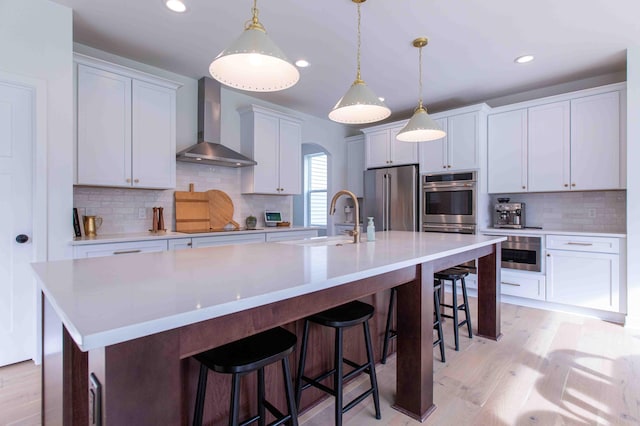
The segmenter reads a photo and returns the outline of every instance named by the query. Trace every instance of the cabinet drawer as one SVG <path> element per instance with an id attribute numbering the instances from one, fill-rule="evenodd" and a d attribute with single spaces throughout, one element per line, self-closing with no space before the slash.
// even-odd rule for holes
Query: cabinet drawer
<path id="1" fill-rule="evenodd" d="M 178 239 L 172 239 L 168 240 L 168 250 L 177 250 L 190 249 L 192 246 L 192 239 L 190 238 L 180 238 Z"/>
<path id="2" fill-rule="evenodd" d="M 256 234 L 242 234 L 229 236 L 229 235 L 205 237 L 196 237 L 192 238 L 192 248 L 198 248 L 227 245 L 261 243 L 265 242 L 265 233 L 258 233 Z"/>
<path id="3" fill-rule="evenodd" d="M 317 230 L 306 230 L 304 231 L 290 231 L 280 232 L 266 233 L 266 241 L 269 242 L 285 241 L 290 240 L 297 240 L 301 239 L 317 237 L 318 235 Z"/>
<path id="4" fill-rule="evenodd" d="M 74 258 L 86 258 L 119 255 L 152 252 L 159 252 L 167 250 L 167 239 L 161 240 L 118 243 L 98 244 L 82 245 L 74 247 Z"/>
<path id="5" fill-rule="evenodd" d="M 546 248 L 548 249 L 567 250 L 585 252 L 614 253 L 619 253 L 619 238 L 600 237 L 580 236 L 558 235 L 547 235 L 546 240 Z"/>
<path id="6" fill-rule="evenodd" d="M 533 275 L 508 272 L 502 270 L 501 277 L 501 294 L 526 298 L 545 300 L 545 276 L 541 275 Z"/>

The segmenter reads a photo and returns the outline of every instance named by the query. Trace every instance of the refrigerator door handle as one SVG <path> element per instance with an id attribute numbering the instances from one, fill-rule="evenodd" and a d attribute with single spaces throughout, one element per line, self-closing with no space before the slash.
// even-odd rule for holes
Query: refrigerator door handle
<path id="1" fill-rule="evenodd" d="M 385 206 L 386 210 L 386 222 L 384 228 L 385 232 L 386 231 L 390 230 L 391 220 L 390 221 L 391 207 L 391 201 L 392 197 L 391 190 L 392 186 L 391 182 L 392 176 L 391 174 L 387 174 L 387 178 L 386 182 L 387 188 L 386 187 L 387 201 Z"/>

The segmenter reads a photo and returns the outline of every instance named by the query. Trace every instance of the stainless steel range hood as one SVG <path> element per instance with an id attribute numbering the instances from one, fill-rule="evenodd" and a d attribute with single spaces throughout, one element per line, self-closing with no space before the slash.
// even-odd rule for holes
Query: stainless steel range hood
<path id="1" fill-rule="evenodd" d="M 198 143 L 176 154 L 177 161 L 189 162 L 201 164 L 231 167 L 243 167 L 256 165 L 256 162 L 220 143 L 221 129 L 221 86 L 219 82 L 207 77 L 203 77 L 198 82 Z"/>

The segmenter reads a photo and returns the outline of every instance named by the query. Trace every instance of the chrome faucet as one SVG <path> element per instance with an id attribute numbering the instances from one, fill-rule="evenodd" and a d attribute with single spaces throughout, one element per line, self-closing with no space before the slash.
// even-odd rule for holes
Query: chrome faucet
<path id="1" fill-rule="evenodd" d="M 353 231 L 349 231 L 349 235 L 354 237 L 354 243 L 359 243 L 359 206 L 358 201 L 356 196 L 353 192 L 346 190 L 339 190 L 333 197 L 331 201 L 329 211 L 329 215 L 333 215 L 335 212 L 335 207 L 337 199 L 342 195 L 346 195 L 352 198 L 355 206 L 355 223 Z"/>

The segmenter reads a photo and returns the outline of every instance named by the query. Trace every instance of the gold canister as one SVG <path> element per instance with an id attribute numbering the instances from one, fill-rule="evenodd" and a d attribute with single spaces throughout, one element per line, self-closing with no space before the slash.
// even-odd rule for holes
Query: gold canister
<path id="1" fill-rule="evenodd" d="M 102 224 L 103 220 L 100 216 L 83 216 L 83 221 L 85 236 L 89 237 L 93 237 L 97 236 L 97 231 Z"/>

